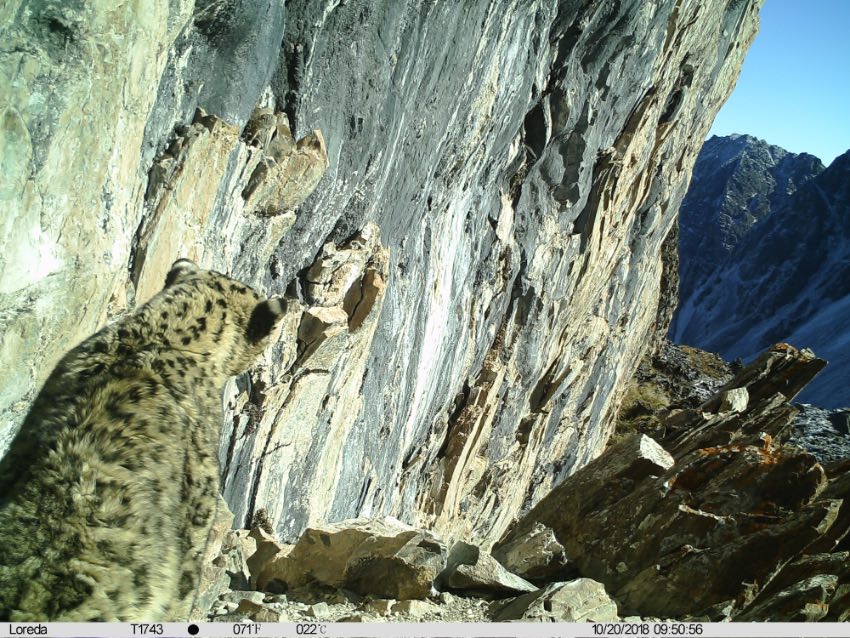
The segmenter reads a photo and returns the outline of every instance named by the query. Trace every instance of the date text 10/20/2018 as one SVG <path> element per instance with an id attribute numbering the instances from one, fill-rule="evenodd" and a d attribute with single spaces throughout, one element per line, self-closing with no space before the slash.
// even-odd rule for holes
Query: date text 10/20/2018
<path id="1" fill-rule="evenodd" d="M 679 636 L 683 637 L 692 636 L 702 636 L 704 627 L 699 623 L 594 623 L 592 627 L 593 636 Z"/>

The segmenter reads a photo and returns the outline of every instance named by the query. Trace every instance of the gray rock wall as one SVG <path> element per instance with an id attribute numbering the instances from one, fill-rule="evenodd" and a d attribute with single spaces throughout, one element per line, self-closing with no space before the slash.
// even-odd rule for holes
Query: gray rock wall
<path id="1" fill-rule="evenodd" d="M 672 226 L 698 150 L 716 111 L 730 92 L 757 26 L 757 1 L 657 2 L 484 1 L 457 3 L 328 1 L 193 3 L 175 1 L 146 6 L 144 16 L 93 2 L 67 30 L 80 47 L 51 58 L 53 31 L 33 33 L 20 25 L 33 5 L 70 15 L 59 3 L 21 2 L 0 17 L 5 90 L 3 142 L 17 177 L 3 192 L 2 268 L 2 368 L 11 372 L 0 397 L 5 439 L 13 433 L 38 385 L 60 354 L 108 318 L 157 288 L 162 270 L 180 254 L 229 272 L 269 292 L 286 292 L 301 303 L 261 366 L 226 390 L 227 418 L 221 446 L 225 494 L 240 525 L 264 507 L 285 537 L 292 538 L 308 523 L 382 513 L 487 544 L 499 537 L 513 517 L 602 450 L 627 380 L 668 315 L 669 283 L 662 284 L 661 247 Z M 80 65 L 76 76 L 62 75 L 55 99 L 32 99 L 71 61 Z M 288 118 L 258 112 L 243 132 L 253 105 L 274 107 Z M 112 67 L 97 64 L 102 49 L 112 53 Z M 34 245 L 26 251 L 12 247 L 23 236 Z"/>

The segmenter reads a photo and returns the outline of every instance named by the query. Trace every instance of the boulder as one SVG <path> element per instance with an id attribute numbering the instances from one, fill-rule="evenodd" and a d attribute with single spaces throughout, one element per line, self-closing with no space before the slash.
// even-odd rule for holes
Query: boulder
<path id="1" fill-rule="evenodd" d="M 408 526 L 394 519 L 364 519 L 360 518 L 306 530 L 288 555 L 276 557 L 264 566 L 257 580 L 258 588 L 264 588 L 276 581 L 284 584 L 286 588 L 298 588 L 314 582 L 333 587 L 344 587 L 357 593 L 397 599 L 424 598 L 431 594 L 433 581 L 445 566 L 445 546 L 432 534 Z"/>
<path id="2" fill-rule="evenodd" d="M 479 547 L 459 541 L 452 546 L 448 556 L 446 569 L 439 576 L 438 585 L 442 588 L 473 591 L 481 595 L 504 596 L 513 596 L 519 593 L 535 591 L 537 587 L 517 575 L 511 573 L 489 554 L 481 551 Z"/>
<path id="3" fill-rule="evenodd" d="M 497 614 L 494 620 L 499 621 L 519 620 L 526 621 L 561 622 L 615 622 L 619 621 L 616 603 L 608 596 L 602 583 L 586 578 L 581 578 L 569 582 L 553 583 L 542 589 L 520 596 Z"/>
<path id="4" fill-rule="evenodd" d="M 285 554 L 287 548 L 269 533 L 261 527 L 254 527 L 247 536 L 255 541 L 256 549 L 247 559 L 246 564 L 250 577 L 250 584 L 256 585 L 258 577 L 267 564 L 273 561 L 277 556 Z"/>
<path id="5" fill-rule="evenodd" d="M 565 581 L 568 576 L 575 575 L 575 565 L 567 558 L 564 548 L 556 539 L 551 529 L 539 523 L 535 523 L 531 530 L 514 538 L 493 551 L 492 556 L 508 571 L 532 582 L 549 581 Z"/>
<path id="6" fill-rule="evenodd" d="M 408 531 L 393 537 L 372 537 L 365 540 L 350 557 L 345 570 L 344 587 L 363 595 L 368 594 L 402 601 L 412 599 L 423 599 L 434 593 L 433 583 L 445 565 L 445 546 L 430 533 L 419 531 Z"/>

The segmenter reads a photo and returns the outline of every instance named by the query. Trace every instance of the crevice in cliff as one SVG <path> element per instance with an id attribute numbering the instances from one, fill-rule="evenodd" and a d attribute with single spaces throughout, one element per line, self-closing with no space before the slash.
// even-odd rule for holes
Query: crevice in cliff
<path id="1" fill-rule="evenodd" d="M 286 79 L 285 91 L 283 97 L 282 109 L 288 118 L 290 129 L 295 134 L 298 130 L 298 123 L 297 116 L 300 100 L 300 93 L 306 65 L 306 57 L 303 44 L 297 43 L 293 44 L 284 42 L 283 50 L 285 51 L 286 59 L 285 71 Z"/>
<path id="2" fill-rule="evenodd" d="M 246 402 L 241 413 L 234 416 L 245 419 L 244 428 L 233 427 L 229 441 L 224 464 L 221 473 L 222 478 L 230 476 L 231 466 L 238 440 L 249 436 L 255 433 L 259 427 L 265 412 L 264 404 L 266 399 L 266 385 L 264 381 L 253 373 L 252 371 L 243 376 L 246 386 L 244 390 L 247 396 Z"/>
<path id="3" fill-rule="evenodd" d="M 541 157 L 544 150 L 549 139 L 549 135 L 543 101 L 541 99 L 525 116 L 523 127 L 523 133 L 524 146 L 530 153 L 532 162 L 536 161 Z"/>
<path id="4" fill-rule="evenodd" d="M 676 81 L 675 85 L 671 91 L 659 120 L 659 125 L 669 123 L 675 118 L 681 107 L 688 91 L 693 83 L 694 70 L 693 66 L 687 63 L 688 56 L 686 54 L 682 64 L 680 74 Z"/>
<path id="5" fill-rule="evenodd" d="M 558 375 L 557 371 L 563 361 L 560 356 L 554 360 L 545 373 L 538 381 L 531 393 L 529 400 L 529 409 L 531 413 L 545 412 L 547 404 L 551 401 L 569 374 L 570 370 L 569 367 Z"/>

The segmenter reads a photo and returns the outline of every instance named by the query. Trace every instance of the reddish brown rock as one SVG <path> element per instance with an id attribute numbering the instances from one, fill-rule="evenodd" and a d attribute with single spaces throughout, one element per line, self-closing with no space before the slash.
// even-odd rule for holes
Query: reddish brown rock
<path id="1" fill-rule="evenodd" d="M 813 455 L 785 443 L 796 408 L 787 403 L 825 364 L 810 352 L 782 345 L 774 347 L 741 372 L 700 408 L 679 413 L 673 438 L 666 443 L 676 460 L 667 464 L 651 463 L 645 450 L 653 448 L 646 441 L 637 447 L 638 435 L 626 436 L 546 496 L 495 546 L 496 553 L 537 523 L 551 528 L 569 556 L 574 557 L 580 573 L 603 583 L 620 605 L 621 613 L 668 617 L 701 616 L 712 618 L 815 620 L 840 613 L 847 593 L 838 586 L 846 582 L 848 571 L 846 555 L 837 553 L 846 541 L 848 522 L 844 504 L 849 480 L 843 472 L 831 480 Z M 813 558 L 814 548 L 824 554 Z"/>

